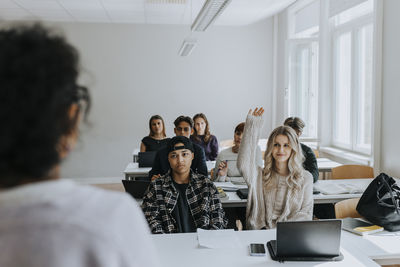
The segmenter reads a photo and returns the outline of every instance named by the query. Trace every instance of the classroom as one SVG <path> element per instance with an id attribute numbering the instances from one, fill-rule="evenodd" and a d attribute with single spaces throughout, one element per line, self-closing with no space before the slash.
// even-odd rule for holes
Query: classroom
<path id="1" fill-rule="evenodd" d="M 104 189 L 108 192 L 125 191 L 121 180 L 133 180 L 147 175 L 152 167 L 139 168 L 137 162 L 142 138 L 149 135 L 149 118 L 158 114 L 163 118 L 166 137 L 173 138 L 176 132 L 174 121 L 181 115 L 191 117 L 202 112 L 207 116 L 211 134 L 218 138 L 219 150 L 229 149 L 236 133 L 235 127 L 244 122 L 259 125 L 259 139 L 257 149 L 267 158 L 267 141 L 274 129 L 282 126 L 287 117 L 300 117 L 304 122 L 298 140 L 312 149 L 316 156 L 318 182 L 311 183 L 315 194 L 310 198 L 312 222 L 335 218 L 335 214 L 318 218 L 314 205 L 329 206 L 334 213 L 334 205 L 341 201 L 360 198 L 373 178 L 383 172 L 400 182 L 400 144 L 397 134 L 400 129 L 398 116 L 400 95 L 396 76 L 400 60 L 400 16 L 400 1 L 394 0 L 81 0 L 0 0 L 0 31 L 19 25 L 32 25 L 36 22 L 62 36 L 79 53 L 77 84 L 87 87 L 90 94 L 90 107 L 87 119 L 82 119 L 73 148 L 65 148 L 67 156 L 60 156 L 57 167 L 58 179 L 80 185 Z M 109 232 L 124 240 L 122 230 L 130 232 L 129 221 L 137 228 L 127 235 L 133 239 L 138 235 L 143 244 L 135 243 L 133 249 L 147 249 L 158 255 L 147 264 L 145 256 L 129 255 L 126 265 L 110 261 L 86 265 L 73 261 L 45 263 L 60 266 L 165 266 L 273 266 L 281 263 L 271 259 L 266 245 L 262 257 L 249 256 L 249 245 L 277 239 L 275 224 L 260 225 L 259 215 L 269 217 L 265 213 L 249 212 L 255 193 L 247 182 L 234 189 L 250 188 L 249 199 L 240 197 L 236 192 L 215 180 L 210 186 L 224 187 L 226 198 L 218 200 L 219 214 L 225 209 L 225 215 L 243 217 L 244 231 L 236 225 L 234 229 L 186 233 L 145 235 L 139 229 L 146 228 L 153 206 L 145 210 L 146 198 L 143 192 L 134 209 L 140 213 L 140 223 L 129 217 L 123 225 L 114 219 L 115 227 Z M 385 227 L 384 234 L 359 236 L 342 230 L 338 240 L 343 261 L 325 263 L 346 266 L 400 266 L 400 232 L 388 232 Z M 372 167 L 373 177 L 355 176 L 348 180 L 335 178 L 332 169 L 344 165 L 360 165 Z M 124 208 L 131 207 L 130 198 L 117 209 L 117 199 L 110 198 L 101 211 L 90 211 L 89 206 L 82 205 L 82 209 L 95 218 L 107 209 L 123 217 Z M 0 220 L 0 250 L 11 249 L 10 242 L 20 244 L 8 235 L 2 240 L 7 221 Z M 193 146 L 180 139 L 167 148 L 166 156 L 180 149 L 195 151 Z M 207 26 L 196 24 L 203 12 L 213 13 L 212 6 L 222 5 Z M 10 199 L 5 183 L 0 185 L 0 215 L 4 211 L 1 202 Z M 222 169 L 212 159 L 206 162 L 207 176 Z M 322 261 L 284 262 L 301 266 L 326 265 Z M 23 261 L 2 261 L 0 256 L 0 266 L 26 266 Z M 106 244 L 93 253 L 107 255 L 112 245 Z M 130 253 L 128 248 L 121 248 L 121 255 Z M 4 167 L 0 160 L 0 182 Z M 79 206 L 80 199 L 80 195 L 72 202 Z M 339 193 L 339 186 L 349 191 Z M 254 177 L 260 174 L 248 170 Z M 95 197 L 87 202 L 93 205 Z M 324 247 L 329 241 L 320 241 Z"/>

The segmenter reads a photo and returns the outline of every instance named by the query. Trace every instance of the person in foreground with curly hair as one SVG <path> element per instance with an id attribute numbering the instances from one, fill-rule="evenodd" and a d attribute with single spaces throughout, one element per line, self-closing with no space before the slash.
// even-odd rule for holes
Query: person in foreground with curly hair
<path id="1" fill-rule="evenodd" d="M 147 224 L 139 207 L 129 195 L 117 192 L 107 191 L 90 186 L 79 186 L 71 180 L 60 179 L 60 165 L 74 147 L 78 137 L 78 128 L 82 116 L 86 117 L 90 104 L 90 97 L 87 89 L 77 84 L 79 69 L 79 58 L 77 50 L 62 37 L 52 32 L 39 24 L 32 26 L 18 26 L 0 29 L 0 227 L 0 267 L 112 267 L 159 266 Z"/>
<path id="2" fill-rule="evenodd" d="M 142 208 L 151 230 L 153 234 L 170 233 L 179 233 L 196 232 L 197 228 L 208 230 L 211 229 L 222 229 L 226 228 L 227 222 L 224 211 L 221 204 L 216 187 L 207 176 L 194 172 L 190 167 L 195 156 L 193 143 L 186 136 L 177 136 L 170 139 L 167 145 L 166 151 L 168 155 L 168 161 L 171 169 L 164 175 L 152 181 L 147 189 L 143 198 Z"/>
<path id="3" fill-rule="evenodd" d="M 272 131 L 269 137 L 265 154 L 264 163 L 264 168 L 257 167 L 255 149 L 257 145 L 263 123 L 262 116 L 264 112 L 263 108 L 256 108 L 253 112 L 250 110 L 245 123 L 245 127 L 241 145 L 239 150 L 238 161 L 238 167 L 249 187 L 249 191 L 246 212 L 246 223 L 248 229 L 268 229 L 276 227 L 276 222 L 287 221 L 312 220 L 313 206 L 313 176 L 301 166 L 304 160 L 299 142 L 295 131 L 291 128 L 287 126 L 281 126 Z"/>

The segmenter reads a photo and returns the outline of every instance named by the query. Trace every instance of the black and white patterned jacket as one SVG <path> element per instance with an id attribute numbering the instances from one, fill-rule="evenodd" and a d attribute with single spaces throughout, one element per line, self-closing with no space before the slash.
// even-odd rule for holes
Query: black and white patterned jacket
<path id="1" fill-rule="evenodd" d="M 177 233 L 178 229 L 176 221 L 173 215 L 173 210 L 177 204 L 178 196 L 178 192 L 173 183 L 170 171 L 163 176 L 152 181 L 145 193 L 142 205 L 142 209 L 151 229 L 152 233 Z M 222 229 L 226 228 L 227 220 L 219 198 L 217 189 L 210 179 L 204 175 L 195 173 L 191 171 L 189 184 L 186 191 L 186 194 L 190 210 L 197 228 L 206 229 Z"/>

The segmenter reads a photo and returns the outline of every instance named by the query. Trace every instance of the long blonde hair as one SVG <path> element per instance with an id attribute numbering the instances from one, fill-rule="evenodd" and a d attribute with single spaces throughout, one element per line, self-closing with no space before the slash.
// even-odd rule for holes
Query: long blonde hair
<path id="1" fill-rule="evenodd" d="M 273 173 L 277 173 L 275 164 L 275 160 L 272 155 L 272 152 L 276 137 L 279 135 L 283 135 L 288 137 L 290 146 L 292 149 L 291 154 L 288 161 L 289 175 L 287 182 L 289 187 L 294 187 L 295 190 L 301 189 L 300 188 L 304 178 L 303 175 L 304 170 L 302 165 L 304 160 L 301 147 L 296 133 L 291 127 L 287 126 L 280 126 L 273 130 L 268 139 L 267 146 L 264 158 L 265 165 L 263 171 L 263 183 L 265 187 L 274 186 L 271 184 L 271 180 Z"/>

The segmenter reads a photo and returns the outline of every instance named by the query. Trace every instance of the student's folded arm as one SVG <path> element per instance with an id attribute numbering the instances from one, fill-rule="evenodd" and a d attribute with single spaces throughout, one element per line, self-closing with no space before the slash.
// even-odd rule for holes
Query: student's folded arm
<path id="1" fill-rule="evenodd" d="M 311 174 L 307 171 L 306 172 L 305 179 L 304 192 L 304 196 L 301 208 L 297 213 L 290 217 L 288 217 L 288 220 L 292 221 L 307 220 L 312 220 L 313 210 L 313 179 Z"/>
<path id="2" fill-rule="evenodd" d="M 141 206 L 142 209 L 144 213 L 146 219 L 149 225 L 150 229 L 153 234 L 157 234 L 164 233 L 162 226 L 162 219 L 160 213 L 160 208 L 157 202 L 156 191 L 154 186 L 154 182 L 151 182 L 143 198 L 143 202 Z"/>
<path id="3" fill-rule="evenodd" d="M 262 116 L 255 116 L 248 114 L 245 124 L 243 135 L 240 146 L 238 155 L 237 166 L 242 175 L 248 185 L 254 184 L 258 174 L 258 167 L 257 152 L 258 141 L 260 136 L 260 132 L 263 124 Z"/>
<path id="4" fill-rule="evenodd" d="M 142 142 L 141 141 L 140 148 L 140 152 L 146 152 L 146 145 Z"/>
<path id="5" fill-rule="evenodd" d="M 228 221 L 227 220 L 225 216 L 225 213 L 218 195 L 218 192 L 215 186 L 211 182 L 210 189 L 210 219 L 210 229 L 225 229 L 227 226 Z"/>

